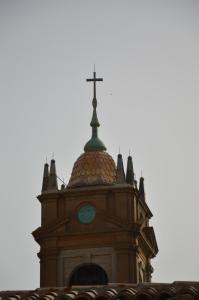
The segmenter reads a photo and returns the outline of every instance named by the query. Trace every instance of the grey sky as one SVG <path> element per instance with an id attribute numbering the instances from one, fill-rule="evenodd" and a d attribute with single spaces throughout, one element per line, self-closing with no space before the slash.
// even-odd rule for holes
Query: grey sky
<path id="1" fill-rule="evenodd" d="M 0 0 L 0 105 L 1 161 L 0 181 L 1 185 L 0 216 L 0 289 L 20 289 L 35 288 L 39 286 L 39 261 L 36 254 L 39 249 L 30 233 L 40 225 L 40 205 L 35 197 L 40 193 L 43 169 L 46 156 L 50 159 L 54 151 L 58 175 L 68 181 L 73 165 L 91 134 L 89 123 L 91 118 L 92 86 L 84 80 L 92 75 L 93 64 L 96 64 L 97 75 L 104 78 L 104 82 L 97 85 L 98 113 L 101 126 L 98 134 L 115 160 L 120 146 L 125 161 L 130 147 L 137 177 L 139 177 L 142 168 L 145 177 L 147 201 L 154 215 L 151 222 L 154 226 L 160 251 L 153 263 L 155 270 L 152 281 L 161 282 L 170 282 L 174 280 L 199 280 L 199 261 L 196 256 L 199 251 L 198 217 L 199 205 L 198 170 L 199 166 L 198 116 L 199 102 L 199 2 L 190 0 L 154 1 L 90 1 L 49 1 L 22 1 Z"/>

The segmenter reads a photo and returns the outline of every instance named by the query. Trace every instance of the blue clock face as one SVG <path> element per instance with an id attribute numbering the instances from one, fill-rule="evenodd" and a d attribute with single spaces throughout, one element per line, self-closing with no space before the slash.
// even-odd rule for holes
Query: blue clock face
<path id="1" fill-rule="evenodd" d="M 88 204 L 83 206 L 79 209 L 78 214 L 78 218 L 80 222 L 84 224 L 88 224 L 92 222 L 94 220 L 96 213 L 95 208 L 92 206 Z"/>

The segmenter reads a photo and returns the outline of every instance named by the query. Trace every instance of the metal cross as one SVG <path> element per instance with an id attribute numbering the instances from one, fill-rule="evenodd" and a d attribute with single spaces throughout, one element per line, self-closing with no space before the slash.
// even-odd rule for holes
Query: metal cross
<path id="1" fill-rule="evenodd" d="M 92 99 L 96 99 L 96 81 L 103 81 L 103 78 L 96 78 L 96 73 L 94 70 L 93 74 L 93 78 L 89 79 L 86 79 L 87 82 L 93 82 L 94 94 L 94 98 Z"/>

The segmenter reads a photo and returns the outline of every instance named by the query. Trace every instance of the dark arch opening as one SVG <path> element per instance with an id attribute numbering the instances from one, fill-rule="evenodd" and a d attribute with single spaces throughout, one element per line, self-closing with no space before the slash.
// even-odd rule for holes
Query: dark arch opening
<path id="1" fill-rule="evenodd" d="M 70 279 L 69 284 L 70 286 L 75 285 L 107 285 L 108 283 L 108 278 L 106 272 L 99 266 L 95 264 L 85 264 L 76 268 L 72 274 Z"/>

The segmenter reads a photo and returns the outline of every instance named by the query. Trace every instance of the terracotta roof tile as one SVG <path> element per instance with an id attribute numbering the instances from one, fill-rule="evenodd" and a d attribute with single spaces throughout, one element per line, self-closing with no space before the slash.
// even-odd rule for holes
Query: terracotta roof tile
<path id="1" fill-rule="evenodd" d="M 116 166 L 114 161 L 110 155 L 106 152 L 102 151 L 94 151 L 90 152 L 86 152 L 81 155 L 77 160 L 74 165 L 68 187 L 74 187 L 90 185 L 101 185 L 114 184 L 116 180 Z"/>
<path id="2" fill-rule="evenodd" d="M 62 288 L 45 288 L 37 289 L 34 291 L 10 291 L 0 292 L 0 299 L 3 300 L 48 300 L 118 300 L 116 299 L 123 300 L 167 300 L 165 299 L 174 300 L 193 300 L 198 299 L 199 295 L 199 282 L 173 282 L 172 284 L 154 283 L 144 283 L 136 285 L 134 284 L 110 284 L 106 286 L 76 286 L 69 288 L 64 287 Z"/>

